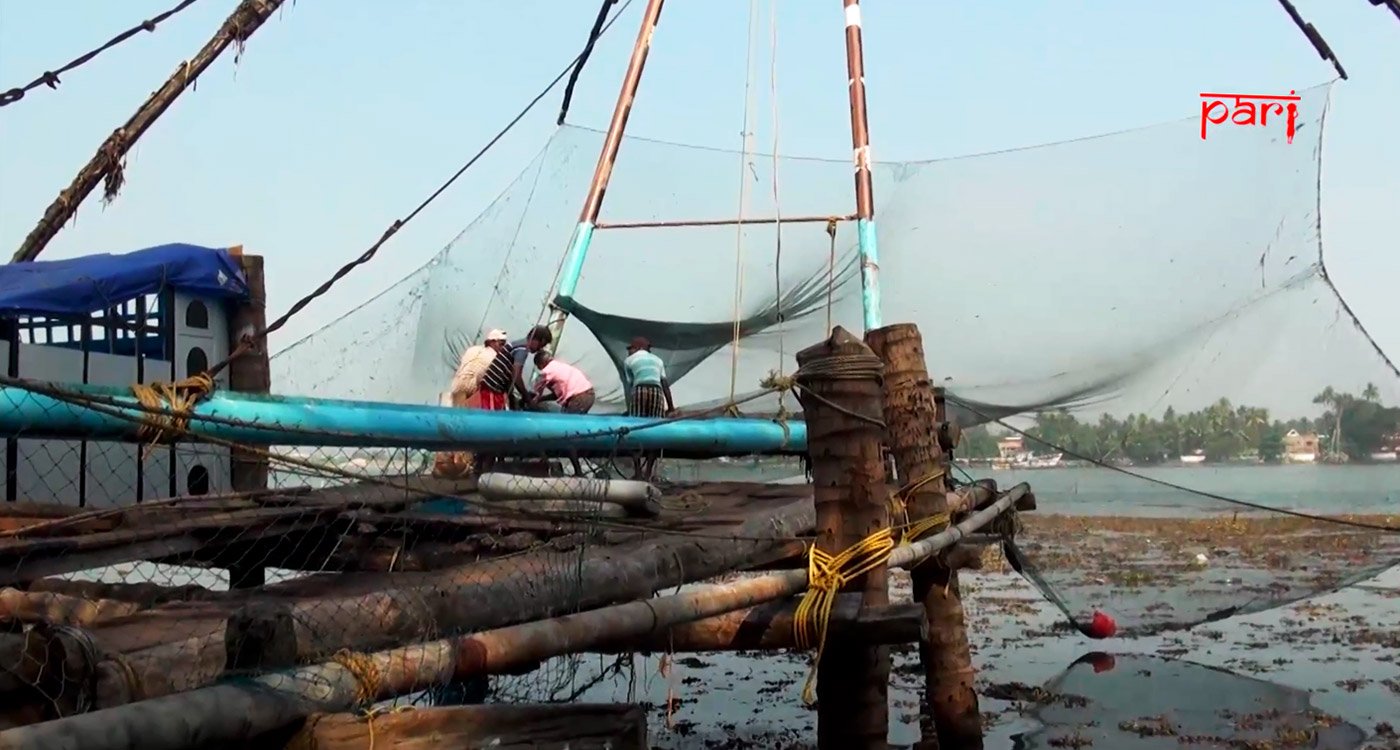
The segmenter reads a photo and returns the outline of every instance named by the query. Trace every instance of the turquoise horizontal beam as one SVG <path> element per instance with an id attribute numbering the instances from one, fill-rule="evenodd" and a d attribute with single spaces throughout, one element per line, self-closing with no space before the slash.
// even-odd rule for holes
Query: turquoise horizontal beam
<path id="1" fill-rule="evenodd" d="M 757 453 L 798 453 L 806 450 L 805 424 L 799 421 L 784 424 L 764 419 L 736 418 L 683 419 L 657 424 L 657 420 L 624 416 L 499 412 L 444 407 L 217 392 L 195 406 L 188 428 L 197 435 L 244 444 L 298 446 L 410 447 L 425 449 L 485 449 L 554 452 L 572 449 L 594 452 L 623 449 L 664 451 L 710 455 L 735 455 Z M 116 401 L 96 409 L 15 386 L 0 387 L 0 433 L 28 438 L 136 440 L 138 426 L 130 420 L 100 410 L 117 411 L 139 419 L 143 414 L 128 390 L 91 386 L 54 384 L 65 393 L 88 395 Z"/>

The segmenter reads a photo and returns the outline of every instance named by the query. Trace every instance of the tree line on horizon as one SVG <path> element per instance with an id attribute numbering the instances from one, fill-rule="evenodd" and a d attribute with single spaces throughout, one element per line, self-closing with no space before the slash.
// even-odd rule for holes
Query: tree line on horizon
<path id="1" fill-rule="evenodd" d="M 1101 461 L 1128 459 L 1137 464 L 1158 464 L 1202 451 L 1209 462 L 1220 462 L 1253 455 L 1269 463 L 1283 460 L 1285 437 L 1290 430 L 1317 433 L 1323 460 L 1367 459 L 1373 452 L 1393 447 L 1400 434 L 1400 408 L 1382 405 L 1377 387 L 1369 383 L 1359 396 L 1339 391 L 1329 385 L 1312 400 L 1326 409 L 1318 418 L 1274 419 L 1267 409 L 1233 404 L 1225 397 L 1206 408 L 1182 414 L 1169 406 L 1159 418 L 1137 413 L 1121 418 L 1105 413 L 1095 422 L 1081 421 L 1064 408 L 1036 413 L 1034 425 L 1027 430 L 1026 448 L 1041 453 L 1062 449 L 1073 455 Z M 966 459 L 998 457 L 998 440 L 1006 436 L 993 434 L 985 425 L 965 430 L 957 454 Z"/>

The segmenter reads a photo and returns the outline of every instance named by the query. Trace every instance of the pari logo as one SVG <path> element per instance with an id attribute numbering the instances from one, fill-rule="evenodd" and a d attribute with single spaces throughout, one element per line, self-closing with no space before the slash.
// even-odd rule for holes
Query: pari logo
<path id="1" fill-rule="evenodd" d="M 1297 128 L 1298 103 L 1301 99 L 1293 90 L 1287 95 L 1272 95 L 1201 93 L 1200 138 L 1206 140 L 1209 126 L 1228 123 L 1243 126 L 1256 125 L 1269 128 L 1282 119 L 1287 142 L 1292 144 Z"/>

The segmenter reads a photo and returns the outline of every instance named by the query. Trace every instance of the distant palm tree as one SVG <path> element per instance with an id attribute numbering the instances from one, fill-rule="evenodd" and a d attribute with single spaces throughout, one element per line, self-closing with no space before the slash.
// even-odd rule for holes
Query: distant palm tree
<path id="1" fill-rule="evenodd" d="M 1361 398 L 1366 401 L 1379 402 L 1379 391 L 1377 387 L 1374 383 L 1368 382 L 1361 393 Z"/>
<path id="2" fill-rule="evenodd" d="M 1354 397 L 1337 391 L 1332 386 L 1328 386 L 1314 398 L 1313 403 L 1327 406 L 1331 409 L 1334 419 L 1334 427 L 1332 435 L 1329 441 L 1328 452 L 1339 458 L 1342 454 L 1341 442 L 1342 438 L 1342 413 L 1345 407 Z"/>

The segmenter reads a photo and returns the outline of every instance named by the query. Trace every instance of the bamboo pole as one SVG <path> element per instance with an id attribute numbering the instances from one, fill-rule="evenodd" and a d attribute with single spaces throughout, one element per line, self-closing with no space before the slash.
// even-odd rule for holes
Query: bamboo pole
<path id="1" fill-rule="evenodd" d="M 799 396 L 806 418 L 817 518 L 816 547 L 836 556 L 876 531 L 889 528 L 889 497 L 881 448 L 882 400 L 878 360 L 861 340 L 838 325 L 827 340 L 797 353 Z M 818 665 L 817 686 L 819 749 L 886 748 L 888 740 L 888 692 L 890 657 L 887 646 L 829 637 Z M 843 590 L 861 592 L 867 608 L 888 605 L 887 570 L 882 564 L 870 572 L 854 578 Z"/>
<path id="2" fill-rule="evenodd" d="M 765 603 L 757 606 L 678 625 L 642 639 L 627 638 L 600 650 L 604 653 L 662 652 L 678 653 L 719 651 L 762 650 L 768 651 L 798 648 L 794 638 L 795 612 L 799 600 L 789 599 Z M 840 594 L 832 610 L 828 633 L 834 638 L 848 638 L 868 643 L 889 645 L 920 642 L 928 633 L 922 607 L 912 604 L 894 604 L 872 608 L 863 607 L 861 593 Z"/>
<path id="3" fill-rule="evenodd" d="M 81 169 L 68 188 L 63 189 L 13 256 L 13 262 L 33 261 L 37 257 L 100 182 L 105 182 L 105 198 L 113 199 L 124 181 L 124 160 L 128 152 L 145 132 L 204 71 L 233 43 L 241 47 L 251 36 L 282 4 L 285 0 L 243 0 L 212 37 L 192 58 L 181 63 L 165 83 L 148 98 L 128 121 L 109 136 L 89 162 Z"/>
<path id="4" fill-rule="evenodd" d="M 937 410 L 930 385 L 921 335 L 914 324 L 895 324 L 867 332 L 867 342 L 885 363 L 884 408 L 888 442 L 903 486 L 917 487 L 906 500 L 911 521 L 948 513 L 947 464 L 937 433 Z M 930 627 L 930 638 L 919 649 L 924 672 L 926 712 L 921 718 L 922 748 L 964 748 L 978 750 L 984 746 L 970 650 L 956 569 L 934 559 L 911 569 L 912 599 L 923 604 Z"/>
<path id="5" fill-rule="evenodd" d="M 363 698 L 382 700 L 456 679 L 508 671 L 563 654 L 586 651 L 626 637 L 645 637 L 673 626 L 792 596 L 807 586 L 807 570 L 796 570 L 703 587 L 681 593 L 366 655 L 370 661 L 353 670 L 340 662 L 329 662 L 193 690 L 118 707 L 0 732 L 0 750 L 192 750 L 222 743 L 246 743 L 268 733 L 292 726 L 314 712 L 341 712 L 357 706 Z M 1029 490 L 1022 483 L 958 525 L 892 552 L 889 564 L 906 568 L 948 547 L 991 522 Z"/>

